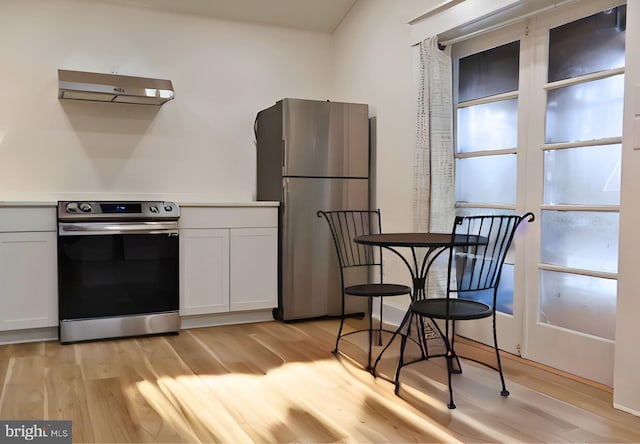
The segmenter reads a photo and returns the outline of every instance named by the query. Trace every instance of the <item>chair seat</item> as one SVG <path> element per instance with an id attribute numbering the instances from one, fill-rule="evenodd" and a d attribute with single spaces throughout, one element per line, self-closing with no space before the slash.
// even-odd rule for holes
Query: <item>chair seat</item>
<path id="1" fill-rule="evenodd" d="M 414 303 L 412 311 L 427 317 L 438 319 L 466 320 L 473 319 L 478 319 L 488 317 L 492 315 L 492 308 L 483 303 L 475 301 L 462 299 L 431 298 L 429 299 L 421 300 Z M 449 304 L 449 309 L 447 315 L 447 304 Z"/>
<path id="2" fill-rule="evenodd" d="M 373 283 L 371 284 L 363 284 L 346 287 L 344 290 L 345 294 L 353 296 L 362 296 L 367 297 L 372 296 L 376 297 L 391 296 L 410 294 L 411 288 L 405 285 L 381 283 Z"/>

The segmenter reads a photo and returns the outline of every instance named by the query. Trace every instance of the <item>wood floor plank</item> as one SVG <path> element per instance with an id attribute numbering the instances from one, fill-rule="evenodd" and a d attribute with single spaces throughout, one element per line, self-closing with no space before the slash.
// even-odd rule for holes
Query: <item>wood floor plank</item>
<path id="1" fill-rule="evenodd" d="M 271 368 L 282 364 L 282 360 L 275 354 L 261 346 L 253 340 L 242 333 L 242 330 L 230 328 L 226 329 L 200 329 L 192 334 L 199 339 L 216 358 L 220 362 L 224 365 L 228 372 L 233 372 L 257 374 L 264 374 Z"/>
<path id="2" fill-rule="evenodd" d="M 27 385 L 5 384 L 3 391 L 0 407 L 0 418 L 5 419 L 36 420 L 44 418 L 44 395 L 43 388 L 35 385 Z"/>
<path id="3" fill-rule="evenodd" d="M 117 361 L 119 360 L 119 356 L 117 352 L 117 341 L 98 341 L 94 342 L 88 342 L 69 345 L 74 348 L 80 362 L 84 377 L 87 380 L 115 378 L 119 376 Z"/>
<path id="4" fill-rule="evenodd" d="M 131 410 L 138 412 L 137 417 L 140 427 L 144 430 L 143 436 L 144 442 L 207 442 L 198 437 L 178 403 L 170 397 L 159 387 L 158 383 L 145 380 L 136 384 L 135 389 L 141 401 L 136 402 L 137 406 Z"/>
<path id="5" fill-rule="evenodd" d="M 395 396 L 392 380 L 399 352 L 399 341 L 394 342 L 379 365 L 382 376 L 375 378 L 361 367 L 366 360 L 367 336 L 354 335 L 341 344 L 338 356 L 332 355 L 339 322 L 330 319 L 289 323 L 275 322 L 193 329 L 174 336 L 145 337 L 65 345 L 53 342 L 0 346 L 0 373 L 3 383 L 0 398 L 1 419 L 72 419 L 75 442 L 159 443 L 164 442 L 619 442 L 640 442 L 640 418 L 613 409 L 611 392 L 516 361 L 504 363 L 510 397 L 502 398 L 497 372 L 463 359 L 462 374 L 453 376 L 457 410 L 446 409 L 448 394 L 442 358 L 407 366 L 402 370 L 399 396 Z M 348 320 L 346 328 L 353 330 L 361 326 L 357 320 Z M 408 352 L 417 355 L 418 349 Z"/>
<path id="6" fill-rule="evenodd" d="M 77 350 L 76 346 L 72 345 L 63 345 L 56 341 L 50 341 L 42 343 L 44 346 L 44 354 L 47 358 L 48 364 L 50 365 L 78 364 L 80 361 L 76 352 Z"/>
<path id="7" fill-rule="evenodd" d="M 190 377 L 184 376 L 176 378 L 163 378 L 159 383 L 161 392 L 175 401 L 184 417 L 186 422 L 192 429 L 201 442 L 251 442 L 243 428 L 223 406 L 205 381 L 210 378 L 224 378 L 224 375 L 205 375 L 200 377 Z M 223 387 L 224 396 L 231 396 L 230 391 Z"/>
<path id="8" fill-rule="evenodd" d="M 0 418 L 14 418 L 37 419 L 44 417 L 44 403 L 45 395 L 44 390 L 45 358 L 39 354 L 29 354 L 18 353 L 17 357 L 10 358 L 0 401 Z"/>
<path id="9" fill-rule="evenodd" d="M 18 357 L 41 356 L 44 354 L 45 346 L 45 342 L 34 342 L 30 343 L 14 344 L 7 345 L 10 351 L 12 357 Z"/>
<path id="10" fill-rule="evenodd" d="M 72 442 L 94 442 L 93 429 L 89 413 L 81 366 L 74 363 L 56 363 L 47 369 L 44 382 L 45 396 L 45 412 L 43 417 L 52 420 L 72 420 Z M 73 351 L 72 346 L 65 349 Z"/>
<path id="11" fill-rule="evenodd" d="M 305 436 L 312 442 L 334 442 L 341 439 L 342 435 L 330 425 L 316 420 L 310 422 L 301 419 L 307 417 L 303 409 L 299 409 L 298 402 L 290 400 L 289 390 L 295 393 L 295 399 L 305 398 L 305 393 L 298 391 L 291 383 L 296 380 L 295 374 L 291 374 L 284 368 L 273 369 L 266 375 L 244 374 L 232 374 L 214 379 L 208 377 L 207 382 L 219 401 L 238 423 L 242 425 L 246 433 L 256 442 L 287 442 L 296 437 Z M 287 392 L 281 391 L 277 381 L 285 381 L 288 388 Z M 318 385 L 316 381 L 306 380 L 307 387 L 314 387 Z M 306 430 L 301 435 L 301 430 Z"/>
<path id="12" fill-rule="evenodd" d="M 352 367 L 352 363 L 344 359 L 336 361 L 330 359 L 314 363 L 312 366 L 306 366 L 296 369 L 300 374 L 294 379 L 299 385 L 297 392 L 308 392 L 304 399 L 323 399 L 322 405 L 337 406 L 333 409 L 323 409 L 324 415 L 358 441 L 370 441 L 391 440 L 395 442 L 439 442 L 455 439 L 454 434 L 449 433 L 437 424 L 427 419 L 417 411 L 398 407 L 395 402 L 397 398 L 388 390 L 389 386 L 386 382 L 378 380 L 378 385 L 371 375 L 356 368 Z M 313 378 L 319 381 L 313 389 L 305 388 L 304 381 Z M 356 422 L 344 415 L 343 412 L 351 412 Z M 340 371 L 341 368 L 348 371 Z"/>
<path id="13" fill-rule="evenodd" d="M 144 337 L 136 339 L 141 354 L 148 370 L 152 372 L 157 377 L 167 376 L 172 377 L 183 375 L 193 375 L 192 371 L 185 363 L 167 341 L 165 337 L 160 336 L 158 337 Z"/>
<path id="14" fill-rule="evenodd" d="M 184 420 L 176 405 L 162 395 L 159 400 L 154 394 L 160 393 L 155 372 L 151 369 L 139 342 L 134 340 L 116 342 L 119 359 L 115 362 L 119 367 L 118 372 L 124 395 L 124 402 L 139 435 L 139 441 L 144 442 L 158 443 L 165 442 L 192 442 L 198 441 L 190 427 L 183 427 Z"/>
<path id="15" fill-rule="evenodd" d="M 109 378 L 90 379 L 85 381 L 87 402 L 94 436 L 96 442 L 130 443 L 143 442 L 124 400 L 125 397 L 119 377 Z"/>
<path id="16" fill-rule="evenodd" d="M 289 324 L 277 323 L 276 329 L 272 327 L 271 323 L 261 323 L 254 326 L 256 333 L 252 335 L 253 339 L 279 357 L 283 363 L 302 362 L 310 362 L 321 359 L 329 358 L 331 350 L 322 345 L 319 346 L 317 340 L 313 340 L 294 324 Z"/>
<path id="17" fill-rule="evenodd" d="M 167 341 L 193 373 L 202 375 L 213 374 L 225 374 L 229 371 L 210 353 L 206 353 L 207 349 L 203 345 L 194 335 L 191 330 L 184 330 L 179 335 L 167 337 Z"/>

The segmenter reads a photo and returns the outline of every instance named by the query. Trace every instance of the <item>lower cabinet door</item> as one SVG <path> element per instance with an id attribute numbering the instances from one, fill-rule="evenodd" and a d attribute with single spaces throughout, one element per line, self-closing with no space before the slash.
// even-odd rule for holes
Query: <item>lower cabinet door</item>
<path id="1" fill-rule="evenodd" d="M 194 315 L 225 312 L 229 312 L 229 229 L 180 229 L 180 315 Z"/>
<path id="2" fill-rule="evenodd" d="M 0 233 L 0 282 L 2 286 L 2 296 L 0 300 L 0 330 L 4 331 L 31 328 L 51 327 L 58 325 L 57 272 L 57 237 L 55 232 L 14 232 L 10 233 Z"/>
<path id="3" fill-rule="evenodd" d="M 277 228 L 231 228 L 230 233 L 230 311 L 236 311 L 273 308 L 277 306 L 277 292 L 278 266 L 277 261 L 278 235 Z"/>

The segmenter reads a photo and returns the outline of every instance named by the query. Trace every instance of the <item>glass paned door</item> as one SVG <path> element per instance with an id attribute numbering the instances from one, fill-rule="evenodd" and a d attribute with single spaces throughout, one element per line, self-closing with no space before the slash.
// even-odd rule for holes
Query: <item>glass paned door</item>
<path id="1" fill-rule="evenodd" d="M 530 18 L 526 21 L 455 44 L 452 49 L 456 130 L 455 196 L 457 214 L 467 214 L 534 211 L 537 220 L 517 235 L 504 272 L 505 281 L 501 283 L 498 322 L 499 345 L 504 350 L 521 354 L 526 358 L 606 384 L 612 384 L 613 348 L 616 309 L 619 208 L 624 77 L 626 8 L 620 0 L 596 0 L 587 2 L 576 2 Z M 492 339 L 461 322 L 459 331 L 462 335 L 487 343 Z"/>
<path id="2" fill-rule="evenodd" d="M 528 293 L 525 356 L 532 360 L 609 385 L 613 382 L 613 351 L 617 288 L 621 151 L 624 91 L 624 54 L 626 7 L 611 1 L 595 1 L 572 8 L 560 8 L 556 13 L 538 17 L 533 28 L 534 75 L 531 82 L 531 120 L 526 173 L 528 186 L 525 204 L 530 208 L 539 208 L 539 238 L 537 242 L 538 260 L 527 261 L 527 275 L 534 277 Z"/>
<path id="3" fill-rule="evenodd" d="M 518 125 L 519 118 L 520 52 L 520 29 L 514 29 L 504 32 L 500 40 L 488 47 L 474 43 L 457 45 L 453 49 L 454 101 L 456 110 L 455 167 L 455 195 L 457 215 L 485 214 L 513 214 L 516 208 L 519 134 Z M 501 331 L 508 331 L 504 341 L 500 341 L 500 347 L 513 353 L 519 353 L 521 340 L 522 311 L 521 306 L 514 298 L 515 254 L 511 251 L 503 268 L 497 297 L 498 327 Z M 488 344 L 493 344 L 491 320 L 483 320 L 461 323 L 456 327 L 458 334 Z M 479 294 L 474 296 L 480 301 L 493 298 L 493 294 Z"/>

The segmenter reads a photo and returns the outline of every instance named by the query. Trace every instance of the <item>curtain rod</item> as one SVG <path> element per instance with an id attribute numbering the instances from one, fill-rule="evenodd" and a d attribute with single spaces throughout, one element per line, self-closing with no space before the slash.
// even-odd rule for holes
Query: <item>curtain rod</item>
<path id="1" fill-rule="evenodd" d="M 574 3 L 578 0 L 563 0 L 539 9 L 487 27 L 482 29 L 443 41 L 439 41 L 439 46 L 446 47 L 460 42 L 466 40 L 506 27 L 525 20 L 533 16 L 561 7 L 571 3 Z M 419 42 L 410 46 L 419 46 Z M 439 39 L 441 34 L 438 34 Z"/>

